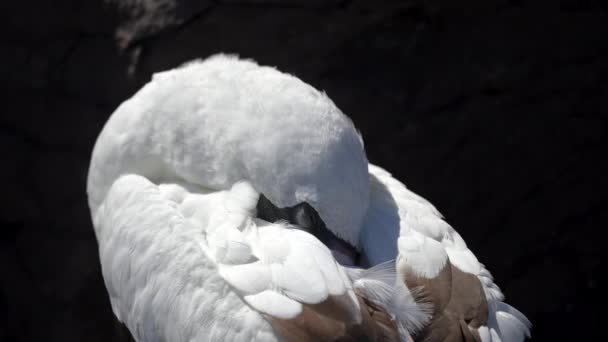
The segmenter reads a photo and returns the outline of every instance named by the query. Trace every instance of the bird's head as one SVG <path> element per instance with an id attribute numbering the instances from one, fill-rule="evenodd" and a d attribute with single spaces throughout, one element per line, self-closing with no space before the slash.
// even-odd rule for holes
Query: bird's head
<path id="1" fill-rule="evenodd" d="M 258 206 L 258 217 L 269 221 L 284 220 L 316 236 L 331 249 L 338 260 L 348 264 L 359 249 L 359 235 L 369 203 L 369 182 L 368 165 L 362 140 L 351 120 L 342 113 L 326 95 L 299 81 L 280 90 L 281 96 L 268 105 L 259 119 L 247 149 L 251 152 L 246 160 L 253 185 L 261 194 Z"/>
<path id="2" fill-rule="evenodd" d="M 209 189 L 224 190 L 241 181 L 249 182 L 274 208 L 289 208 L 289 212 L 276 217 L 260 211 L 268 220 L 283 219 L 314 234 L 328 245 L 334 243 L 359 249 L 359 234 L 369 203 L 369 182 L 368 165 L 362 140 L 351 120 L 343 114 L 327 95 L 295 77 L 272 68 L 259 66 L 254 62 L 227 55 L 217 55 L 202 61 L 193 61 L 179 68 L 158 74 L 130 100 L 123 103 L 109 121 L 99 138 L 93 160 L 89 180 L 89 196 L 92 210 L 98 207 L 114 179 L 124 172 L 140 174 L 152 180 L 177 179 Z"/>

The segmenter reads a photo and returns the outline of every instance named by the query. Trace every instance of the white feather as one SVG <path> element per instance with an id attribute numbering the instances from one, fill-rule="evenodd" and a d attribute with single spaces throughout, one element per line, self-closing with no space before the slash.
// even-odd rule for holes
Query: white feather
<path id="1" fill-rule="evenodd" d="M 448 256 L 445 249 L 440 242 L 425 236 L 413 229 L 409 229 L 406 233 L 401 235 L 398 240 L 399 254 L 398 262 L 400 267 L 405 266 L 416 274 L 426 278 L 435 278 L 444 267 L 448 259 Z"/>
<path id="2" fill-rule="evenodd" d="M 412 292 L 405 285 L 397 276 L 395 261 L 391 260 L 366 269 L 346 268 L 345 269 L 353 281 L 354 288 L 363 296 L 384 308 L 393 318 L 397 324 L 400 334 L 402 340 L 407 340 L 407 337 L 421 329 L 428 322 L 431 317 L 432 311 L 432 306 L 423 300 L 417 303 L 415 298 L 424 298 L 421 292 L 417 289 Z"/>
<path id="3" fill-rule="evenodd" d="M 361 270 L 352 269 L 348 270 L 353 281 L 353 288 L 359 291 L 363 296 L 387 309 L 390 309 L 390 303 L 393 298 L 396 279 L 396 269 L 394 259 L 374 266 L 368 269 L 359 269 Z"/>
<path id="4" fill-rule="evenodd" d="M 218 269 L 219 273 L 223 278 L 240 292 L 248 295 L 262 292 L 272 287 L 272 273 L 269 265 L 259 261 L 240 265 L 221 265 Z"/>
<path id="5" fill-rule="evenodd" d="M 487 326 L 480 326 L 478 329 L 478 331 L 480 338 L 482 342 L 492 342 L 492 338 L 490 332 L 490 331 Z"/>
<path id="6" fill-rule="evenodd" d="M 256 294 L 243 297 L 247 303 L 259 311 L 274 317 L 282 319 L 293 319 L 302 312 L 302 305 L 296 301 L 289 298 L 274 291 L 267 290 Z"/>
<path id="7" fill-rule="evenodd" d="M 423 291 L 417 288 L 413 289 L 408 289 L 404 282 L 397 282 L 395 286 L 393 299 L 391 303 L 390 310 L 394 315 L 399 329 L 401 338 L 403 339 L 417 332 L 425 326 L 431 319 L 433 310 L 433 306 L 424 300 Z M 419 297 L 419 301 L 415 300 Z"/>
<path id="8" fill-rule="evenodd" d="M 490 317 L 493 318 L 488 322 L 488 326 L 493 329 L 500 332 L 502 339 L 506 341 L 523 341 L 525 337 L 531 337 L 530 330 L 531 324 L 529 320 L 520 312 L 518 310 L 507 304 L 502 302 L 489 302 Z"/>

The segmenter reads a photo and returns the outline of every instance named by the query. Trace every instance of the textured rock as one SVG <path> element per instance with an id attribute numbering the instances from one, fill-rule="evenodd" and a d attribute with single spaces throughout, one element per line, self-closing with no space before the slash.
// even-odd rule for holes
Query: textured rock
<path id="1" fill-rule="evenodd" d="M 197 1 L 158 0 L 98 1 L 46 0 L 35 3 L 3 2 L 0 6 L 2 18 L 0 68 L 6 107 L 0 113 L 0 154 L 4 163 L 0 171 L 5 191 L 0 200 L 0 341 L 113 341 L 122 333 L 115 326 L 97 260 L 97 248 L 86 205 L 85 183 L 88 161 L 95 137 L 114 108 L 150 79 L 151 73 L 220 51 L 236 53 L 285 70 L 324 90 L 351 117 L 364 134 L 368 155 L 437 206 L 494 274 L 510 302 L 527 314 L 534 324 L 534 340 L 594 340 L 600 315 L 593 315 L 602 285 L 600 259 L 605 253 L 598 235 L 607 220 L 606 139 L 608 104 L 608 15 L 605 1 L 541 0 L 388 1 L 248 0 Z"/>
<path id="2" fill-rule="evenodd" d="M 176 28 L 199 15 L 202 11 L 210 6 L 210 1 L 192 0 L 106 0 L 112 6 L 117 9 L 122 19 L 116 30 L 116 36 L 121 46 L 125 48 L 141 40 L 168 30 Z"/>

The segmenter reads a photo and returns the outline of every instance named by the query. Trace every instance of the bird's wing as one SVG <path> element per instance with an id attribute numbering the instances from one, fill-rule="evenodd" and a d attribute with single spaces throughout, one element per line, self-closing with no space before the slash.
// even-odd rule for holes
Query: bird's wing
<path id="1" fill-rule="evenodd" d="M 94 217 L 94 224 L 98 240 L 103 275 L 115 316 L 128 327 L 136 341 L 243 341 L 247 340 L 270 341 L 277 340 L 270 324 L 255 310 L 243 303 L 242 299 L 220 275 L 216 264 L 202 248 L 203 235 L 200 227 L 180 213 L 180 202 L 188 197 L 188 192 L 179 186 L 157 186 L 143 177 L 135 175 L 124 175 L 115 181 Z"/>
<path id="2" fill-rule="evenodd" d="M 418 335 L 430 341 L 457 340 L 470 340 L 514 342 L 524 340 L 529 334 L 530 323 L 523 314 L 502 301 L 504 297 L 488 270 L 477 259 L 457 232 L 443 220 L 442 216 L 431 203 L 409 190 L 386 171 L 369 163 L 371 191 L 371 202 L 361 236 L 361 245 L 371 265 L 397 256 L 397 270 L 409 289 L 419 293 L 419 301 L 433 305 L 433 317 L 424 329 L 418 331 Z"/>
<path id="3" fill-rule="evenodd" d="M 229 190 L 204 193 L 189 191 L 187 187 L 176 184 L 154 184 L 143 176 L 125 175 L 115 181 L 93 219 L 99 243 L 102 269 L 115 316 L 126 325 L 137 341 L 275 341 L 283 338 L 291 341 L 330 340 L 373 336 L 375 340 L 398 340 L 399 336 L 385 305 L 378 305 L 376 298 L 384 299 L 382 291 L 386 286 L 386 273 L 380 268 L 356 274 L 338 264 L 327 247 L 313 236 L 283 223 L 270 223 L 253 218 L 258 195 L 248 183 L 238 183 Z"/>

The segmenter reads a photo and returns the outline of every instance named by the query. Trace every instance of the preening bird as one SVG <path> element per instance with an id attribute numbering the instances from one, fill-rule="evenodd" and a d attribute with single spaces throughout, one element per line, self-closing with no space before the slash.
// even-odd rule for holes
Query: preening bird
<path id="1" fill-rule="evenodd" d="M 530 323 L 522 313 L 503 302 L 503 294 L 457 232 L 442 217 L 432 204 L 414 193 L 380 167 L 368 163 L 362 140 L 354 125 L 325 94 L 293 76 L 231 55 L 217 55 L 153 75 L 153 79 L 114 112 L 98 137 L 92 156 L 87 185 L 89 205 L 98 243 L 102 271 L 114 314 L 136 341 L 460 341 L 506 342 L 523 341 L 529 334 Z"/>

